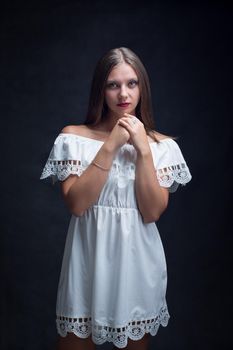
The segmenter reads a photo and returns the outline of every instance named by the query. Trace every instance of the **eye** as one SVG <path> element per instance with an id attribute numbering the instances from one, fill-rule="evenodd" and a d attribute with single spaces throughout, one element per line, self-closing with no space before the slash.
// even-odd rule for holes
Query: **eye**
<path id="1" fill-rule="evenodd" d="M 135 87 L 138 83 L 138 81 L 137 81 L 133 79 L 134 80 L 130 80 L 128 84 L 130 88 L 131 87 Z"/>
<path id="2" fill-rule="evenodd" d="M 111 82 L 107 83 L 106 87 L 109 89 L 114 89 L 118 87 L 117 83 L 115 82 Z"/>

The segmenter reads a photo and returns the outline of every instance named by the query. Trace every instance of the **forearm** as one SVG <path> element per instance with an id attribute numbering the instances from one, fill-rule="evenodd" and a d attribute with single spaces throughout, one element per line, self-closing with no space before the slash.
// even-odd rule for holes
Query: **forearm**
<path id="1" fill-rule="evenodd" d="M 72 183 L 68 190 L 64 190 L 65 194 L 65 200 L 68 206 L 72 213 L 78 216 L 82 215 L 85 210 L 95 203 L 99 196 L 101 191 L 105 184 L 108 178 L 109 170 L 104 170 L 92 164 L 90 164 L 80 177 L 73 179 Z M 116 151 L 111 145 L 111 144 L 106 142 L 100 149 L 96 155 L 93 161 L 105 168 L 110 170 Z"/>
<path id="2" fill-rule="evenodd" d="M 152 155 L 150 149 L 149 149 L 142 154 L 138 153 L 137 157 L 135 187 L 138 206 L 144 220 L 144 222 L 150 222 L 157 221 L 162 213 L 166 209 L 168 202 L 168 192 L 160 186 L 156 176 Z"/>

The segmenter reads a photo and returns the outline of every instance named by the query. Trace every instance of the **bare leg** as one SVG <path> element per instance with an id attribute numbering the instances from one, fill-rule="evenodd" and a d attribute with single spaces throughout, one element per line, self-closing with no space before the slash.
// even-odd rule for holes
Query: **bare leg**
<path id="1" fill-rule="evenodd" d="M 91 337 L 91 336 L 85 339 L 80 338 L 75 335 L 72 333 L 68 333 L 66 337 L 61 337 L 59 336 L 57 344 L 56 350 L 95 350 L 95 345 L 92 340 Z"/>
<path id="2" fill-rule="evenodd" d="M 144 337 L 141 339 L 136 341 L 129 339 L 128 338 L 128 343 L 126 347 L 123 349 L 128 350 L 148 350 L 149 345 L 150 335 L 149 333 L 146 333 Z M 114 346 L 113 350 L 119 350 L 118 348 Z"/>

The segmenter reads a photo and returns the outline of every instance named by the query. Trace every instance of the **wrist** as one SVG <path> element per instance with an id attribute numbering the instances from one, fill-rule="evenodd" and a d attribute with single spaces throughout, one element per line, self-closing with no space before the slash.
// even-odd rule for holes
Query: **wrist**
<path id="1" fill-rule="evenodd" d="M 93 160 L 91 164 L 96 165 L 94 166 L 98 167 L 103 170 L 110 170 L 113 160 L 115 156 L 115 153 L 111 144 L 105 142 L 102 146 L 97 155 Z"/>
<path id="2" fill-rule="evenodd" d="M 150 156 L 151 154 L 151 152 L 149 144 L 147 145 L 149 146 L 144 146 L 140 148 L 137 149 L 137 155 L 140 159 L 140 157 L 145 158 Z"/>
<path id="3" fill-rule="evenodd" d="M 115 154 L 118 148 L 115 142 L 109 137 L 105 142 L 103 146 L 104 150 L 105 150 L 105 152 L 113 154 Z"/>

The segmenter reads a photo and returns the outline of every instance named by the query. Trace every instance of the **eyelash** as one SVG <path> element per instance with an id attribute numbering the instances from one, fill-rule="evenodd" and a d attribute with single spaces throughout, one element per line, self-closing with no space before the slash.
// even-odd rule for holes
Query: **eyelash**
<path id="1" fill-rule="evenodd" d="M 120 86 L 116 84 L 117 83 L 112 82 L 108 84 L 107 83 L 107 88 L 112 89 L 118 88 Z M 129 81 L 128 85 L 130 86 L 128 87 L 133 87 L 137 85 L 138 85 L 138 81 L 134 80 L 130 80 L 132 81 Z"/>

